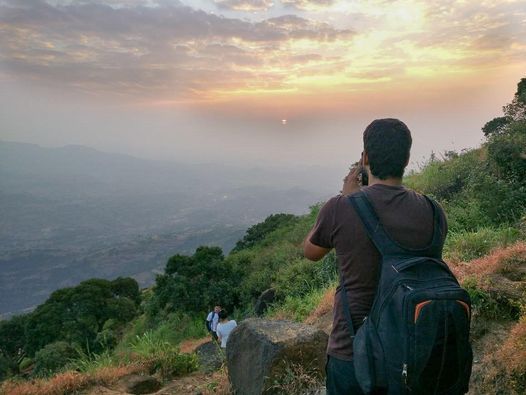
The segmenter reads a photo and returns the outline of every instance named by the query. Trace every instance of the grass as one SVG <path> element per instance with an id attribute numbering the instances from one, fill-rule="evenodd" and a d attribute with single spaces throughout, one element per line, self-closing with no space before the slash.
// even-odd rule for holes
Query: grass
<path id="1" fill-rule="evenodd" d="M 469 261 L 482 257 L 488 254 L 493 250 L 497 248 L 503 248 L 511 245 L 522 238 L 523 236 L 517 228 L 510 227 L 492 228 L 487 226 L 476 231 L 469 232 L 449 232 L 444 248 L 444 256 L 445 260 L 454 262 Z"/>
<path id="2" fill-rule="evenodd" d="M 30 381 L 26 381 L 6 380 L 0 387 L 0 393 L 4 395 L 57 395 L 75 393 L 85 388 L 97 385 L 109 385 L 125 375 L 133 373 L 138 373 L 144 370 L 143 366 L 135 365 L 126 365 L 128 366 L 108 367 L 101 368 L 88 374 L 72 371 L 62 372 L 48 379 L 38 379 Z"/>
<path id="3" fill-rule="evenodd" d="M 161 339 L 171 345 L 175 346 L 187 339 L 199 339 L 208 335 L 202 318 L 190 316 L 185 314 L 171 313 L 164 320 L 160 321 L 157 325 L 148 323 L 148 318 L 144 315 L 135 320 L 132 325 L 125 334 L 123 338 L 116 347 L 116 352 L 124 352 L 129 349 L 130 345 L 136 342 L 137 337 L 141 337 L 146 333 L 150 333 L 150 336 Z"/>
<path id="4" fill-rule="evenodd" d="M 496 358 L 503 372 L 505 372 L 511 387 L 518 393 L 526 393 L 526 313 L 512 329 L 507 339 L 500 350 L 496 353 Z"/>
<path id="5" fill-rule="evenodd" d="M 316 369 L 310 369 L 302 364 L 294 363 L 287 363 L 280 375 L 274 382 L 270 389 L 271 392 L 280 394 L 297 395 L 309 393 L 313 390 L 322 387 L 324 382 L 322 373 Z"/>
<path id="6" fill-rule="evenodd" d="M 267 318 L 274 319 L 286 319 L 298 322 L 302 322 L 316 310 L 326 295 L 328 289 L 334 289 L 333 284 L 330 287 L 326 288 L 313 289 L 303 296 L 287 296 L 281 303 L 272 305 L 267 312 Z"/>
<path id="7" fill-rule="evenodd" d="M 150 367 L 150 373 L 158 372 L 163 379 L 167 379 L 191 372 L 197 370 L 198 366 L 197 356 L 193 354 L 185 354 L 181 353 L 178 347 L 165 340 L 159 332 L 154 332 L 150 331 L 141 336 L 137 336 L 134 342 L 131 343 L 128 356 L 131 360 L 135 360 L 144 363 Z"/>

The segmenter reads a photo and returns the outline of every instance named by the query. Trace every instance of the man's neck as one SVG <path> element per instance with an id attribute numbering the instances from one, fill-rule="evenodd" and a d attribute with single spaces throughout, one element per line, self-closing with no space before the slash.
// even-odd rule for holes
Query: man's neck
<path id="1" fill-rule="evenodd" d="M 374 177 L 369 171 L 369 184 L 367 185 L 371 186 L 377 184 L 391 186 L 401 186 L 402 184 L 402 178 L 393 178 L 381 179 Z"/>

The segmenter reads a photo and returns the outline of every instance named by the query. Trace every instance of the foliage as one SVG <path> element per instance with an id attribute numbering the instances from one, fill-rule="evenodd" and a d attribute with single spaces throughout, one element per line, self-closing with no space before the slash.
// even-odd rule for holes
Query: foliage
<path id="1" fill-rule="evenodd" d="M 157 276 L 153 296 L 147 308 L 149 315 L 153 317 L 163 310 L 168 313 L 173 312 L 192 312 L 196 313 L 206 311 L 212 306 L 218 304 L 230 308 L 237 303 L 237 294 L 236 287 L 239 282 L 236 272 L 224 258 L 222 251 L 219 247 L 200 246 L 192 256 L 176 255 L 170 258 L 166 265 L 165 274 Z"/>
<path id="2" fill-rule="evenodd" d="M 243 239 L 239 240 L 233 250 L 234 252 L 254 246 L 258 242 L 262 240 L 271 232 L 284 225 L 289 225 L 294 223 L 297 218 L 294 214 L 274 214 L 269 216 L 262 222 L 255 225 L 248 229 Z"/>
<path id="3" fill-rule="evenodd" d="M 113 327 L 122 326 L 127 322 L 134 318 L 137 312 L 138 292 L 138 286 L 134 279 L 126 280 L 118 279 L 113 282 L 101 279 L 90 279 L 73 288 L 65 288 L 54 292 L 45 303 L 37 307 L 35 311 L 29 315 L 25 329 L 26 339 L 24 348 L 29 355 L 33 355 L 37 351 L 46 345 L 59 340 L 88 347 L 93 350 L 102 349 L 101 344 L 97 343 L 97 334 L 103 330 L 105 324 L 110 318 L 114 320 Z M 123 282 L 128 287 L 123 287 Z"/>
<path id="4" fill-rule="evenodd" d="M 13 372 L 13 366 L 12 361 L 8 359 L 5 355 L 1 354 L 0 355 L 0 381 L 4 380 L 6 377 L 10 376 Z"/>
<path id="5" fill-rule="evenodd" d="M 28 315 L 13 316 L 10 320 L 0 321 L 0 338 L 2 341 L 0 344 L 0 381 L 4 377 L 18 373 L 19 368 L 18 368 L 20 361 L 25 357 L 24 347 L 26 342 L 25 329 L 28 317 Z"/>
<path id="6" fill-rule="evenodd" d="M 276 285 L 275 283 L 281 271 L 286 271 L 291 264 L 303 258 L 301 244 L 313 223 L 319 210 L 319 205 L 312 206 L 309 214 L 294 218 L 265 235 L 265 237 L 252 247 L 231 253 L 226 259 L 232 264 L 242 281 L 238 284 L 240 295 L 240 306 L 251 306 L 263 291 Z"/>
<path id="7" fill-rule="evenodd" d="M 62 341 L 58 341 L 53 343 L 48 344 L 36 353 L 34 360 L 35 362 L 34 375 L 39 376 L 48 376 L 58 371 L 64 367 L 73 359 L 78 355 L 76 350 L 69 343 Z"/>
<path id="8" fill-rule="evenodd" d="M 497 117 L 488 122 L 483 126 L 482 130 L 485 136 L 488 137 L 491 135 L 495 135 L 500 133 L 506 130 L 507 125 L 513 120 L 509 117 L 504 116 L 506 117 Z"/>
<path id="9" fill-rule="evenodd" d="M 137 336 L 130 346 L 132 353 L 145 361 L 150 362 L 151 366 L 150 373 L 158 372 L 164 378 L 170 378 L 195 371 L 198 367 L 198 361 L 196 355 L 192 354 L 184 354 L 180 353 L 178 348 L 166 341 L 161 337 L 152 332 L 147 332 L 141 336 Z"/>
<path id="10" fill-rule="evenodd" d="M 322 260 L 315 262 L 311 262 L 304 258 L 299 258 L 291 262 L 286 266 L 278 271 L 274 285 L 278 296 L 282 297 L 289 296 L 303 296 L 316 289 L 324 288 L 337 279 L 335 256 L 332 252 Z"/>
<path id="11" fill-rule="evenodd" d="M 513 227 L 505 227 L 497 228 L 483 227 L 476 231 L 472 232 L 450 232 L 446 241 L 444 248 L 444 255 L 446 260 L 457 261 L 469 261 L 483 256 L 489 253 L 496 248 L 506 247 L 517 241 L 521 236 L 519 230 Z"/>
<path id="12" fill-rule="evenodd" d="M 522 79 L 512 103 L 504 107 L 504 117 L 497 118 L 487 123 L 483 129 L 487 137 L 487 141 L 482 148 L 463 152 L 457 155 L 448 154 L 443 160 L 437 160 L 435 156 L 428 162 L 419 174 L 414 174 L 406 179 L 407 185 L 419 191 L 433 196 L 443 205 L 447 213 L 450 229 L 454 232 L 475 231 L 481 228 L 508 226 L 514 226 L 525 213 L 526 197 L 526 102 L 524 98 L 526 89 L 526 79 Z"/>
<path id="13" fill-rule="evenodd" d="M 109 350 L 105 350 L 99 354 L 86 351 L 79 347 L 76 348 L 77 354 L 76 358 L 72 359 L 66 366 L 67 369 L 73 370 L 85 373 L 92 373 L 102 368 L 105 368 L 117 366 L 131 362 L 122 357 L 123 355 L 114 353 Z"/>
<path id="14" fill-rule="evenodd" d="M 19 370 L 22 371 L 23 371 L 29 368 L 34 364 L 34 360 L 30 358 L 26 357 L 24 358 L 23 358 L 19 365 Z"/>
<path id="15" fill-rule="evenodd" d="M 320 303 L 327 292 L 327 288 L 316 288 L 301 296 L 286 296 L 284 300 L 271 306 L 267 311 L 266 315 L 271 318 L 276 319 L 285 319 L 302 322 L 315 310 Z M 330 286 L 330 288 L 334 287 L 334 284 Z"/>
<path id="16" fill-rule="evenodd" d="M 116 352 L 125 352 L 131 345 L 135 343 L 137 338 L 141 338 L 145 333 L 149 333 L 156 338 L 161 339 L 175 346 L 185 339 L 194 338 L 201 338 L 207 336 L 207 332 L 204 325 L 204 319 L 200 316 L 194 316 L 183 313 L 178 312 L 171 313 L 164 317 L 162 317 L 158 323 L 152 325 L 148 318 L 144 316 L 135 321 L 133 327 L 130 327 L 116 348 Z"/>

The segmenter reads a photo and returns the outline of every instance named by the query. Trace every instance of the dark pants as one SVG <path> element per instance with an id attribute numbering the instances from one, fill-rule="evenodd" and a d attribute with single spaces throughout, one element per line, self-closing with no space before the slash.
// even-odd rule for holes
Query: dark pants
<path id="1" fill-rule="evenodd" d="M 326 382 L 327 395 L 363 395 L 355 376 L 354 366 L 352 361 L 341 360 L 331 356 L 327 356 L 326 375 L 327 375 Z"/>
<path id="2" fill-rule="evenodd" d="M 327 355 L 326 375 L 327 375 L 326 383 L 327 395 L 364 395 L 356 379 L 353 361 L 349 361 L 341 360 Z M 386 395 L 387 391 L 383 388 L 378 390 L 374 390 L 370 395 Z"/>

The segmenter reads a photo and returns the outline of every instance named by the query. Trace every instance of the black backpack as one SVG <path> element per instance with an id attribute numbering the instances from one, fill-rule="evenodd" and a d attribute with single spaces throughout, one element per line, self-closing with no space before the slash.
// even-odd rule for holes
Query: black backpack
<path id="1" fill-rule="evenodd" d="M 345 288 L 341 280 L 343 305 L 353 341 L 355 375 L 362 390 L 367 394 L 377 391 L 395 395 L 402 394 L 422 394 L 446 395 L 465 394 L 468 390 L 473 356 L 469 339 L 471 304 L 468 293 L 460 287 L 455 277 L 442 259 L 441 222 L 440 208 L 434 201 L 426 197 L 433 207 L 434 215 L 434 234 L 431 244 L 423 249 L 408 249 L 393 241 L 385 231 L 364 190 L 350 196 L 349 200 L 358 214 L 370 238 L 382 256 L 379 282 L 372 308 L 355 335 Z"/>

